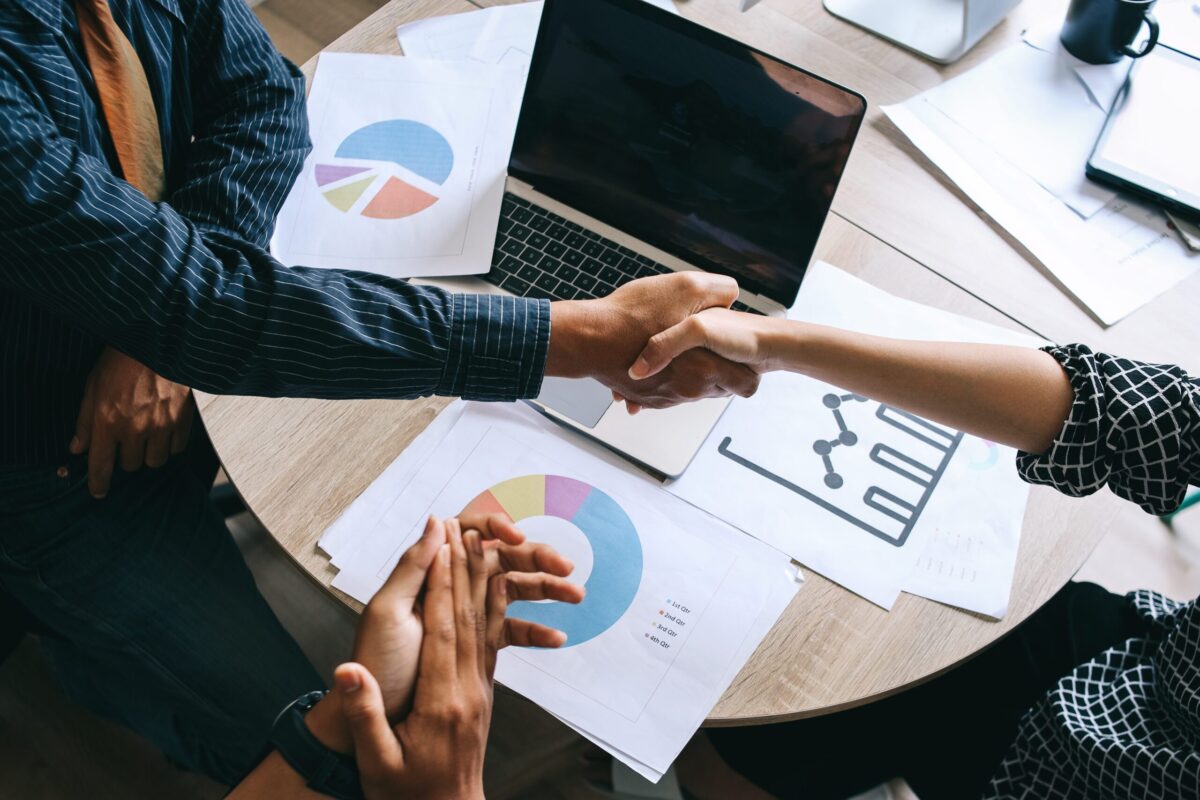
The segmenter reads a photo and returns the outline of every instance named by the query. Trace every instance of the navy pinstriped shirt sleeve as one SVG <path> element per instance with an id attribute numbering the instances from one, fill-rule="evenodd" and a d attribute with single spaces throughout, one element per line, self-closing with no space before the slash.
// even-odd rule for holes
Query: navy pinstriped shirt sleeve
<path id="1" fill-rule="evenodd" d="M 244 0 L 194 3 L 186 20 L 187 51 L 204 57 L 191 58 L 186 70 L 191 91 L 192 140 L 187 147 L 182 173 L 173 183 L 168 200 L 173 208 L 203 230 L 217 229 L 266 247 L 280 206 L 301 168 L 310 147 L 304 103 L 305 82 L 300 71 L 280 56 Z"/>
<path id="2" fill-rule="evenodd" d="M 214 71 L 212 81 L 197 90 L 195 114 L 212 114 L 196 124 L 196 153 L 167 203 L 153 204 L 111 172 L 109 165 L 61 135 L 9 51 L 0 55 L 0 285 L 134 357 L 172 380 L 210 392 L 335 398 L 410 397 L 434 393 L 497 401 L 532 396 L 539 391 L 551 333 L 548 302 L 496 296 L 462 297 L 369 274 L 283 267 L 262 246 L 306 144 L 296 75 L 273 52 L 264 54 L 261 30 L 237 0 L 195 4 L 211 13 L 211 48 L 189 56 Z"/>

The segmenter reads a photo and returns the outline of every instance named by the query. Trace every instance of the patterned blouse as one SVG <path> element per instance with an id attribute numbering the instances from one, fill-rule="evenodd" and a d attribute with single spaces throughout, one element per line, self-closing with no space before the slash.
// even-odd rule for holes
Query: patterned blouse
<path id="1" fill-rule="evenodd" d="M 1022 718 L 1017 737 L 993 779 L 985 797 L 1036 800 L 1076 798 L 1200 798 L 1200 608 L 1195 601 L 1180 604 L 1148 590 L 1129 594 L 1130 603 L 1149 623 L 1151 633 L 1105 651 L 1064 678 Z M 1021 454 L 1017 465 L 1026 481 L 1049 485 L 1070 496 L 1084 496 L 1105 487 L 1156 515 L 1178 507 L 1190 484 L 1200 481 L 1200 383 L 1178 367 L 1147 364 L 1092 352 L 1082 345 L 1047 348 L 1069 375 L 1075 394 L 1072 411 L 1058 439 L 1044 455 Z"/>

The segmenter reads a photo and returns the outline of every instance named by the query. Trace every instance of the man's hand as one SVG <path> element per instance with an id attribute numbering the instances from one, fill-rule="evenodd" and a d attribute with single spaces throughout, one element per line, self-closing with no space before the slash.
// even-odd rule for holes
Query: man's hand
<path id="1" fill-rule="evenodd" d="M 95 498 L 103 498 L 108 492 L 115 461 L 119 456 L 122 468 L 133 472 L 143 466 L 159 467 L 165 464 L 171 454 L 178 454 L 186 448 L 191 428 L 195 406 L 190 389 L 163 378 L 137 361 L 111 348 L 106 347 L 88 377 L 73 439 L 68 449 L 76 455 L 88 452 L 88 489 Z"/>
<path id="2" fill-rule="evenodd" d="M 434 800 L 471 800 L 484 797 L 482 779 L 484 755 L 491 715 L 496 654 L 501 644 L 507 600 L 504 577 L 493 574 L 500 568 L 496 549 L 475 549 L 451 528 L 448 543 L 439 548 L 429 572 L 423 614 L 425 634 L 420 654 L 420 676 L 411 713 L 393 728 L 386 714 L 383 693 L 368 671 L 357 664 L 344 664 L 336 671 L 334 693 L 351 730 L 363 790 L 369 800 L 406 797 Z"/>
<path id="3" fill-rule="evenodd" d="M 582 588 L 563 579 L 573 567 L 548 546 L 526 543 L 523 535 L 505 518 L 474 513 L 463 517 L 473 527 L 463 535 L 459 519 L 440 520 L 431 516 L 420 540 L 406 551 L 384 585 L 364 610 L 353 653 L 353 660 L 369 670 L 380 685 L 388 718 L 396 722 L 409 712 L 417 682 L 423 638 L 428 638 L 423 626 L 426 583 L 440 549 L 445 545 L 462 550 L 475 571 L 486 567 L 503 580 L 505 596 L 527 600 L 558 600 L 577 604 L 584 597 Z M 566 641 L 561 632 L 522 620 L 500 617 L 497 647 L 512 645 L 557 648 Z M 310 727 L 327 746 L 345 753 L 352 750 L 349 730 L 339 722 L 335 701 L 322 701 L 309 715 Z"/>
<path id="4" fill-rule="evenodd" d="M 633 410 L 639 407 L 663 408 L 689 401 L 732 394 L 750 397 L 758 387 L 759 375 L 753 371 L 702 349 L 685 353 L 658 374 L 646 380 L 632 380 L 627 372 L 652 336 L 671 328 L 692 315 L 709 308 L 729 308 L 739 293 L 734 279 L 702 272 L 682 272 L 632 281 L 600 300 L 555 302 L 552 306 L 552 330 L 547 374 L 572 378 L 593 377 L 609 387 L 616 395 L 629 401 Z"/>

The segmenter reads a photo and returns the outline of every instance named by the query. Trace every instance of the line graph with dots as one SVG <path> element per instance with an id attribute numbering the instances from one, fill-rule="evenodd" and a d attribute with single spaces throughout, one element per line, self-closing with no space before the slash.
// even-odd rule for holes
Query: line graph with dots
<path id="1" fill-rule="evenodd" d="M 855 394 L 826 393 L 820 400 L 833 419 L 826 438 L 816 438 L 810 449 L 824 467 L 823 487 L 806 488 L 735 452 L 731 437 L 726 436 L 717 448 L 721 455 L 815 504 L 864 531 L 896 547 L 902 547 L 913 530 L 963 438 L 963 433 L 937 425 L 910 413 L 881 403 L 877 405 L 872 416 L 884 425 L 879 430 L 889 432 L 887 441 L 878 441 L 871 445 L 866 460 L 879 477 L 871 480 L 860 497 L 846 487 L 845 463 L 858 470 L 863 469 L 859 434 L 847 419 L 849 410 L 870 405 L 868 398 Z"/>

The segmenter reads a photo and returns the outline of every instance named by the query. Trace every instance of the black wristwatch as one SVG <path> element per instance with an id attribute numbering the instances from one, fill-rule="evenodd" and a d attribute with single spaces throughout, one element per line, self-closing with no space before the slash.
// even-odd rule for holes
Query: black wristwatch
<path id="1" fill-rule="evenodd" d="M 285 760 L 306 782 L 307 786 L 317 792 L 342 800 L 364 800 L 356 764 L 352 758 L 328 749 L 312 734 L 305 721 L 305 716 L 327 693 L 322 690 L 303 694 L 282 710 L 273 724 L 271 742 Z"/>

